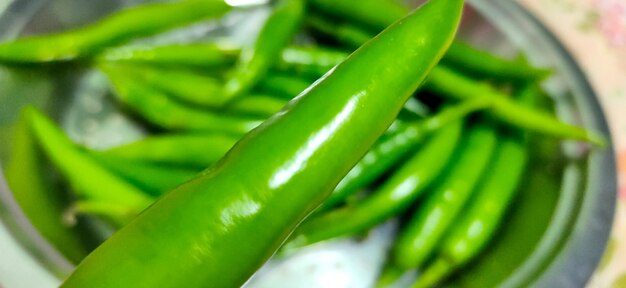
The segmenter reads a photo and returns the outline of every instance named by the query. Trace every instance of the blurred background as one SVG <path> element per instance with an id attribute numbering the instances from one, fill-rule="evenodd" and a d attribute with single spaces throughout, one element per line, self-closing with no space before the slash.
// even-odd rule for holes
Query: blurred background
<path id="1" fill-rule="evenodd" d="M 603 260 L 589 286 L 594 287 L 626 287 L 626 127 L 626 1 L 622 0 L 523 0 L 519 2 L 542 21 L 561 41 L 580 65 L 600 99 L 600 102 L 607 117 L 613 136 L 618 165 L 619 197 L 612 236 Z"/>

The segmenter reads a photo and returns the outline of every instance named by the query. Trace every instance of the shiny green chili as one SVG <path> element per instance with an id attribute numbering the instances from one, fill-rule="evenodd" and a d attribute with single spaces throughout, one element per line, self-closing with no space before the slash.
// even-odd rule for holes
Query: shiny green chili
<path id="1" fill-rule="evenodd" d="M 457 120 L 438 131 L 420 147 L 418 151 L 389 177 L 385 182 L 363 201 L 351 206 L 340 208 L 308 219 L 296 229 L 291 240 L 284 249 L 296 248 L 332 238 L 359 234 L 406 210 L 424 190 L 439 175 L 451 158 L 462 132 L 463 121 Z"/>
<path id="2" fill-rule="evenodd" d="M 250 117 L 243 117 L 233 116 L 185 105 L 178 102 L 159 90 L 147 85 L 142 84 L 117 74 L 115 70 L 107 69 L 106 72 L 114 87 L 116 99 L 127 107 L 135 112 L 148 122 L 159 127 L 171 130 L 194 131 L 216 132 L 232 134 L 236 136 L 241 136 L 260 124 L 262 119 Z"/>
<path id="3" fill-rule="evenodd" d="M 493 161 L 488 168 L 490 173 L 477 189 L 475 194 L 458 221 L 447 234 L 437 252 L 435 258 L 412 287 L 430 287 L 436 284 L 459 267 L 466 263 L 478 254 L 492 238 L 495 231 L 501 222 L 509 204 L 520 187 L 521 180 L 528 160 L 528 144 L 522 132 L 510 129 L 500 132 L 499 143 Z M 538 88 L 531 84 L 521 90 L 519 97 L 521 102 L 530 106 L 538 94 Z"/>
<path id="4" fill-rule="evenodd" d="M 93 55 L 104 48 L 123 43 L 131 39 L 151 35 L 159 32 L 206 19 L 219 17 L 229 11 L 232 7 L 222 0 L 189 0 L 172 3 L 157 3 L 140 5 L 118 12 L 103 19 L 98 22 L 82 28 L 50 35 L 34 36 L 0 44 L 0 63 L 30 63 L 60 61 L 66 61 L 81 57 Z"/>
<path id="5" fill-rule="evenodd" d="M 76 264 L 86 256 L 89 252 L 81 236 L 80 227 L 66 222 L 62 216 L 67 208 L 68 197 L 55 185 L 43 165 L 44 158 L 37 138 L 33 133 L 30 122 L 30 109 L 26 109 L 22 113 L 13 133 L 11 154 L 5 172 L 6 179 L 14 198 L 38 232 L 71 262 Z"/>
<path id="6" fill-rule="evenodd" d="M 98 201 L 103 203 L 118 204 L 130 207 L 136 214 L 152 203 L 152 199 L 141 191 L 107 170 L 101 166 L 69 139 L 53 122 L 40 112 L 34 109 L 29 109 L 25 112 L 28 116 L 35 135 L 44 152 L 51 161 L 68 180 L 77 196 L 82 199 Z"/>
<path id="7" fill-rule="evenodd" d="M 192 178 L 200 172 L 200 169 L 196 169 L 184 167 L 180 167 L 161 165 L 147 162 L 135 161 L 100 153 L 90 153 L 90 156 L 94 158 L 101 165 L 128 182 L 134 185 L 151 196 L 159 196 L 177 186 Z"/>
<path id="8" fill-rule="evenodd" d="M 248 93 L 259 81 L 280 57 L 281 52 L 289 43 L 299 29 L 304 15 L 305 5 L 305 0 L 278 0 L 272 9 L 270 16 L 263 25 L 254 43 L 251 47 L 244 47 L 240 55 L 235 68 L 224 85 L 223 96 L 228 100 L 233 99 Z"/>
<path id="9" fill-rule="evenodd" d="M 123 158 L 129 161 L 145 162 L 164 165 L 175 166 L 179 166 L 204 169 L 210 166 L 225 155 L 227 151 L 231 149 L 237 141 L 237 137 L 221 134 L 172 134 L 156 135 L 147 137 L 138 141 L 112 148 L 108 150 L 100 152 L 107 156 Z"/>
<path id="10" fill-rule="evenodd" d="M 359 1 L 359 5 L 354 5 L 353 0 L 311 0 L 310 3 L 313 9 L 323 12 L 341 19 L 347 19 L 353 21 L 356 25 L 349 23 L 334 24 L 327 19 L 323 24 L 327 27 L 318 27 L 320 32 L 336 36 L 342 43 L 357 47 L 365 42 L 355 42 L 358 40 L 363 41 L 368 34 L 370 38 L 396 20 L 401 18 L 408 13 L 409 8 L 394 0 L 365 0 Z M 547 70 L 533 67 L 526 62 L 504 59 L 477 49 L 460 41 L 455 41 L 441 61 L 450 64 L 478 75 L 487 75 L 497 79 L 512 80 L 541 80 L 550 74 Z M 336 29 L 331 29 L 333 24 Z"/>
<path id="11" fill-rule="evenodd" d="M 117 77 L 124 77 L 126 81 L 135 81 L 138 85 L 154 87 L 172 98 L 191 105 L 199 105 L 206 108 L 214 108 L 219 107 L 225 102 L 222 92 L 222 81 L 211 76 L 184 69 L 155 69 L 155 67 L 120 65 L 112 65 L 108 64 L 105 69 L 109 71 L 113 70 Z M 267 118 L 277 112 L 286 104 L 287 100 L 278 99 L 275 97 L 254 93 L 241 99 L 237 99 L 225 109 L 233 114 Z M 295 92 L 288 85 L 302 80 L 291 80 L 295 77 L 266 76 L 267 81 L 271 87 L 280 85 L 281 89 L 278 93 Z M 301 90 L 296 93 L 292 93 L 289 99 L 298 94 Z"/>
<path id="12" fill-rule="evenodd" d="M 333 188 L 393 122 L 405 102 L 425 79 L 453 39 L 461 16 L 463 0 L 432 0 L 402 20 L 394 24 L 354 53 L 323 78 L 287 105 L 286 109 L 274 116 L 240 140 L 222 160 L 196 178 L 167 193 L 127 225 L 117 232 L 83 260 L 60 287 L 70 287 L 240 287 L 275 252 L 302 220 L 324 201 Z M 380 71 L 402 71 L 402 73 L 380 73 Z"/>
<path id="13" fill-rule="evenodd" d="M 462 118 L 475 111 L 482 109 L 488 109 L 491 101 L 484 101 L 484 97 L 483 99 L 468 101 L 464 103 L 446 108 L 437 114 L 412 123 L 397 123 L 400 127 L 394 132 L 381 138 L 341 181 L 330 196 L 319 210 L 324 211 L 337 205 L 344 201 L 350 196 L 371 184 L 397 163 L 420 143 L 428 133 L 436 130 L 449 123 L 457 121 Z"/>
<path id="14" fill-rule="evenodd" d="M 155 46 L 125 46 L 108 49 L 99 54 L 96 58 L 96 62 L 103 63 L 142 65 L 146 65 L 157 66 L 162 68 L 179 67 L 187 67 L 199 69 L 214 69 L 227 67 L 235 63 L 237 58 L 240 53 L 240 47 L 229 43 L 221 43 L 196 43 L 174 44 Z"/>
<path id="15" fill-rule="evenodd" d="M 542 111 L 523 106 L 510 99 L 488 84 L 474 81 L 460 73 L 440 65 L 429 75 L 429 80 L 425 83 L 425 89 L 435 92 L 444 96 L 462 100 L 480 97 L 489 97 L 493 99 L 493 105 L 489 112 L 491 115 L 508 124 L 532 131 L 543 133 L 557 137 L 582 140 L 588 141 L 600 146 L 606 145 L 603 137 L 592 132 L 579 127 L 556 121 L 552 115 Z"/>
<path id="16" fill-rule="evenodd" d="M 391 251 L 390 260 L 391 266 L 403 270 L 413 269 L 419 266 L 431 255 L 441 239 L 469 198 L 478 183 L 483 176 L 496 147 L 496 134 L 493 126 L 480 122 L 471 127 L 455 157 L 456 161 L 450 164 L 449 169 L 439 181 L 425 201 L 415 212 L 399 234 Z"/>

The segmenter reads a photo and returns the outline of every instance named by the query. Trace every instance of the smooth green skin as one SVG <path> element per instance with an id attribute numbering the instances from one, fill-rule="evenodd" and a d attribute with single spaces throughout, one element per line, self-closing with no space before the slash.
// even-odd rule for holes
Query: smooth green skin
<path id="1" fill-rule="evenodd" d="M 169 134 L 150 136 L 141 140 L 120 146 L 101 152 L 106 156 L 123 158 L 129 161 L 145 162 L 175 166 L 196 167 L 201 169 L 205 169 L 213 164 L 225 155 L 227 151 L 231 149 L 238 140 L 238 138 L 233 136 L 221 134 L 210 134 Z"/>
<path id="2" fill-rule="evenodd" d="M 157 197 L 177 186 L 192 178 L 200 172 L 200 169 L 187 168 L 183 167 L 174 167 L 145 162 L 135 161 L 96 152 L 89 153 L 97 162 L 111 171 L 142 190 L 150 196 Z"/>
<path id="3" fill-rule="evenodd" d="M 282 51 L 294 37 L 297 32 L 300 28 L 304 15 L 305 9 L 305 0 L 279 0 L 261 29 L 254 44 L 250 47 L 244 47 L 241 52 L 235 68 L 224 85 L 223 96 L 227 99 L 234 99 L 246 94 L 259 82 L 280 57 Z"/>
<path id="4" fill-rule="evenodd" d="M 526 169 L 529 156 L 527 137 L 520 131 L 509 129 L 500 132 L 499 142 L 494 158 L 487 169 L 491 172 L 480 184 L 460 219 L 446 235 L 438 249 L 436 257 L 414 284 L 414 288 L 433 286 L 478 255 L 492 238 L 501 223 L 516 192 L 520 189 L 519 185 Z M 516 94 L 517 101 L 528 107 L 534 107 L 540 88 L 534 83 L 525 84 Z"/>
<path id="5" fill-rule="evenodd" d="M 112 228 L 117 229 L 121 228 L 133 219 L 139 213 L 133 208 L 122 204 L 116 203 L 105 202 L 94 200 L 79 200 L 72 205 L 69 211 L 75 215 L 86 215 L 97 216 L 106 223 L 112 226 Z"/>
<path id="6" fill-rule="evenodd" d="M 103 63 L 114 63 L 138 65 L 152 65 L 162 67 L 191 67 L 201 69 L 226 67 L 235 63 L 237 58 L 240 53 L 240 47 L 227 43 L 187 43 L 183 44 L 176 44 L 157 46 L 124 46 L 106 50 L 97 56 L 96 62 Z"/>
<path id="7" fill-rule="evenodd" d="M 505 135 L 499 138 L 499 144 L 492 163 L 488 169 L 490 173 L 477 189 L 475 195 L 466 210 L 455 225 L 442 242 L 443 244 L 438 250 L 436 259 L 412 287 L 430 287 L 437 283 L 460 266 L 466 263 L 480 252 L 492 237 L 503 217 L 512 198 L 517 190 L 525 168 L 528 155 L 526 144 L 520 135 Z"/>
<path id="8" fill-rule="evenodd" d="M 250 117 L 243 117 L 228 115 L 181 104 L 164 93 L 150 86 L 142 84 L 117 74 L 114 70 L 107 70 L 107 75 L 111 81 L 116 91 L 115 95 L 118 100 L 150 123 L 165 129 L 181 131 L 198 131 L 226 133 L 236 136 L 240 136 L 250 131 L 261 123 L 262 119 Z"/>
<path id="9" fill-rule="evenodd" d="M 308 90 L 289 104 L 287 109 L 276 115 L 246 136 L 218 163 L 199 177 L 166 194 L 89 255 L 61 286 L 70 287 L 239 287 L 275 252 L 299 223 L 329 195 L 334 187 L 393 121 L 405 102 L 437 63 L 455 35 L 464 1 L 456 0 L 433 0 L 406 18 L 391 26 L 377 38 L 358 50 Z M 431 33 L 433 27 L 437 27 L 438 33 Z M 396 71 L 392 73 L 380 73 L 380 71 Z"/>
<path id="10" fill-rule="evenodd" d="M 390 0 L 360 0 L 356 6 L 354 0 L 308 0 L 313 9 L 332 15 L 336 17 L 351 20 L 377 31 L 381 31 L 390 24 L 405 16 L 410 10 L 398 1 Z"/>
<path id="11" fill-rule="evenodd" d="M 311 78 L 316 79 L 325 74 L 333 67 L 344 60 L 347 55 L 345 52 L 325 47 L 307 47 L 289 46 L 283 50 L 280 61 L 276 65 L 276 69 L 294 72 L 299 75 L 303 75 Z"/>
<path id="12" fill-rule="evenodd" d="M 140 47 L 126 46 L 110 49 L 105 51 L 97 57 L 97 63 L 150 65 L 164 67 L 184 67 L 209 70 L 226 67 L 235 63 L 242 49 L 237 45 L 226 43 L 189 43 L 182 44 Z M 275 62 L 276 68 L 303 75 L 316 79 L 344 60 L 349 55 L 344 52 L 322 47 L 311 47 L 289 46 L 282 50 L 279 58 Z"/>
<path id="13" fill-rule="evenodd" d="M 53 122 L 40 112 L 33 108 L 25 111 L 38 142 L 47 156 L 69 182 L 79 198 L 100 201 L 104 203 L 118 204 L 132 208 L 136 212 L 140 212 L 154 201 L 137 188 L 113 174 L 101 166 L 69 139 Z"/>
<path id="14" fill-rule="evenodd" d="M 310 3 L 313 8 L 338 18 L 353 21 L 356 25 L 349 23 L 333 23 L 327 19 L 325 23 L 318 23 L 326 27 L 317 27 L 322 32 L 335 35 L 339 41 L 346 45 L 359 47 L 366 40 L 372 38 L 377 33 L 395 21 L 401 18 L 409 12 L 409 8 L 393 0 L 362 0 L 356 6 L 353 0 L 311 0 Z M 466 70 L 472 74 L 486 75 L 497 79 L 508 80 L 522 80 L 529 81 L 542 79 L 550 74 L 546 70 L 536 68 L 523 61 L 515 61 L 504 59 L 478 49 L 459 41 L 454 41 L 441 62 L 453 64 Z M 359 26 L 369 28 L 371 32 Z"/>
<path id="15" fill-rule="evenodd" d="M 306 23 L 313 29 L 319 33 L 332 37 L 342 44 L 350 48 L 357 48 L 364 43 L 376 35 L 353 25 L 334 21 L 323 16 L 312 14 L 307 16 Z"/>
<path id="16" fill-rule="evenodd" d="M 281 110 L 288 102 L 287 100 L 280 99 L 272 95 L 255 94 L 257 93 L 235 100 L 232 104 L 228 106 L 226 110 L 233 113 L 235 115 L 240 115 L 264 118 L 268 118 Z"/>
<path id="17" fill-rule="evenodd" d="M 27 113 L 23 113 L 12 137 L 12 153 L 5 171 L 7 181 L 14 198 L 38 232 L 56 248 L 70 261 L 76 264 L 86 256 L 89 252 L 82 241 L 81 232 L 76 225 L 70 225 L 64 221 L 62 216 L 67 208 L 68 199 L 49 179 L 46 169 L 41 165 L 44 159 L 36 138 L 32 133 Z"/>
<path id="18" fill-rule="evenodd" d="M 343 202 L 349 197 L 355 193 L 371 184 L 396 164 L 420 143 L 428 133 L 435 131 L 443 126 L 460 119 L 475 111 L 489 107 L 491 101 L 483 101 L 483 98 L 476 101 L 472 100 L 458 105 L 446 108 L 436 115 L 427 118 L 413 123 L 398 123 L 399 128 L 394 132 L 381 138 L 341 181 L 335 189 L 332 194 L 325 202 L 323 206 L 319 208 L 319 212 L 325 211 Z"/>
<path id="19" fill-rule="evenodd" d="M 588 141 L 600 146 L 605 146 L 605 141 L 602 137 L 592 132 L 579 127 L 560 122 L 551 115 L 543 111 L 530 108 L 515 102 L 502 93 L 485 83 L 476 82 L 465 76 L 449 68 L 439 65 L 429 76 L 428 80 L 425 84 L 425 88 L 429 90 L 448 97 L 460 100 L 473 99 L 480 97 L 489 97 L 493 99 L 493 105 L 490 111 L 491 115 L 508 124 L 524 129 L 558 137 Z"/>
<path id="20" fill-rule="evenodd" d="M 449 161 L 458 143 L 462 132 L 463 120 L 449 124 L 433 135 L 417 152 L 398 168 L 382 186 L 376 190 L 363 201 L 353 206 L 349 206 L 306 219 L 295 231 L 291 241 L 287 245 L 286 249 L 305 246 L 321 241 L 338 237 L 359 234 L 406 210 L 422 193 L 427 186 L 441 173 Z"/>
<path id="21" fill-rule="evenodd" d="M 423 205 L 419 207 L 399 234 L 391 253 L 391 263 L 398 268 L 407 270 L 420 266 L 433 253 L 443 236 L 449 229 L 484 174 L 496 147 L 496 135 L 495 130 L 492 126 L 480 123 L 471 128 L 456 156 L 456 160 L 440 180 L 439 185 L 435 186 Z"/>
<path id="22" fill-rule="evenodd" d="M 171 97 L 187 104 L 211 108 L 221 107 L 225 102 L 222 92 L 222 81 L 209 75 L 205 75 L 186 69 L 155 69 L 158 67 L 102 64 L 104 70 L 115 73 L 117 77 L 124 77 L 128 80 L 136 81 L 144 86 L 152 86 Z M 267 118 L 277 112 L 286 104 L 287 100 L 278 99 L 275 97 L 255 93 L 235 101 L 225 109 L 234 114 L 238 114 Z M 270 85 L 282 87 L 278 93 L 293 92 L 289 91 L 290 87 L 283 88 L 283 84 L 289 85 L 293 77 L 279 76 L 267 76 L 263 82 L 271 82 Z M 301 90 L 290 95 L 289 100 L 303 90 L 300 85 Z M 305 89 L 311 83 L 306 83 Z M 297 79 L 298 83 L 303 80 Z"/>
<path id="23" fill-rule="evenodd" d="M 278 96 L 282 99 L 287 100 L 291 100 L 309 87 L 313 82 L 301 78 L 288 75 L 284 73 L 270 73 L 265 75 L 259 84 L 258 89 L 263 93 L 267 93 Z"/>
<path id="24" fill-rule="evenodd" d="M 222 0 L 188 0 L 174 3 L 159 3 L 139 5 L 116 13 L 88 26 L 74 30 L 53 34 L 25 38 L 0 44 L 0 63 L 33 63 L 59 61 L 66 61 L 81 57 L 92 55 L 107 47 L 123 43 L 134 38 L 148 36 L 163 31 L 195 22 L 205 19 L 221 17 L 232 8 Z"/>
<path id="25" fill-rule="evenodd" d="M 222 82 L 216 78 L 185 69 L 159 69 L 158 67 L 122 65 L 113 65 L 107 64 L 102 68 L 109 73 L 116 73 L 117 77 L 124 77 L 128 80 L 136 81 L 142 85 L 152 87 L 166 93 L 172 97 L 192 106 L 198 106 L 211 108 L 221 106 L 226 102 L 222 94 Z"/>
<path id="26" fill-rule="evenodd" d="M 506 60 L 485 51 L 482 51 L 462 41 L 457 40 L 454 45 L 451 46 L 446 55 L 442 60 L 443 64 L 451 66 L 461 70 L 467 69 L 468 74 L 477 77 L 487 77 L 504 80 L 525 81 L 539 81 L 546 78 L 551 74 L 551 70 L 536 68 L 529 64 L 525 59 L 521 58 L 513 60 Z"/>

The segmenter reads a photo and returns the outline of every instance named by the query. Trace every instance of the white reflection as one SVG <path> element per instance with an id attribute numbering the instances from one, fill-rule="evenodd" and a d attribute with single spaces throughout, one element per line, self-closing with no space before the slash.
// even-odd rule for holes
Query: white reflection
<path id="1" fill-rule="evenodd" d="M 274 174 L 269 183 L 270 188 L 274 189 L 279 187 L 286 183 L 304 167 L 307 161 L 328 138 L 331 137 L 346 119 L 348 119 L 355 109 L 360 96 L 365 95 L 364 90 L 354 97 L 344 106 L 342 110 L 329 124 L 313 135 L 307 140 L 305 145 L 297 151 L 295 157 L 291 159 L 277 170 Z"/>
<path id="2" fill-rule="evenodd" d="M 260 208 L 260 204 L 249 197 L 250 196 L 245 195 L 240 199 L 233 203 L 228 207 L 223 210 L 220 218 L 225 227 L 229 227 L 236 224 L 237 220 L 248 217 L 256 213 Z"/>
<path id="3" fill-rule="evenodd" d="M 417 177 L 413 176 L 406 179 L 395 189 L 394 190 L 391 196 L 393 200 L 396 200 L 404 198 L 409 194 L 413 192 L 419 181 L 419 177 Z"/>
<path id="4" fill-rule="evenodd" d="M 269 3 L 269 0 L 225 0 L 225 1 L 228 5 L 237 7 L 238 6 L 253 6 L 265 4 Z"/>

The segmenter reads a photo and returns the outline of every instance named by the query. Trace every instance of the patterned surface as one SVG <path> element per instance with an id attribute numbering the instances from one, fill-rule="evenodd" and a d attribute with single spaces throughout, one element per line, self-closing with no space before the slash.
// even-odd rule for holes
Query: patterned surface
<path id="1" fill-rule="evenodd" d="M 521 0 L 519 1 L 547 25 L 567 47 L 582 67 L 598 94 L 604 110 L 610 123 L 618 159 L 620 200 L 617 204 L 616 219 L 610 242 L 601 264 L 588 287 L 626 288 L 626 99 L 626 0 Z"/>

